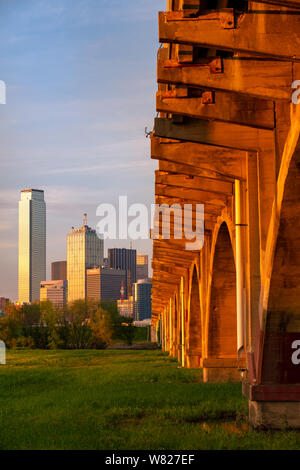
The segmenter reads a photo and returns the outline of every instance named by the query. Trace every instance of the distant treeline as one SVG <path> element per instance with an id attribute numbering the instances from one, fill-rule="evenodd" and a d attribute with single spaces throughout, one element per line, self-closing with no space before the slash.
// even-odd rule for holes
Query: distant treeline
<path id="1" fill-rule="evenodd" d="M 136 329 L 131 318 L 124 318 L 119 315 L 116 303 L 112 302 L 98 302 L 87 300 L 77 300 L 60 309 L 54 307 L 52 303 L 48 301 L 38 302 L 20 307 L 8 304 L 6 316 L 0 319 L 0 339 L 4 341 L 8 348 L 22 347 L 44 349 L 85 349 L 89 348 L 104 349 L 116 339 L 131 344 L 134 338 Z"/>

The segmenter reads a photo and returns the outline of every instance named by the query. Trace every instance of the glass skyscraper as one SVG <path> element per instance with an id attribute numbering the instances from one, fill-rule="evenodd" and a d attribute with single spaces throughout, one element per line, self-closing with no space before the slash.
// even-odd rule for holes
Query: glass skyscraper
<path id="1" fill-rule="evenodd" d="M 119 248 L 112 248 L 108 250 L 108 266 L 111 268 L 125 270 L 126 272 L 125 296 L 125 299 L 132 295 L 132 285 L 136 282 L 137 278 L 136 268 L 137 266 L 137 254 L 136 250 L 131 249 Z"/>
<path id="2" fill-rule="evenodd" d="M 134 317 L 136 321 L 142 321 L 146 319 L 150 319 L 152 314 L 151 302 L 152 282 L 148 279 L 140 280 L 134 284 L 133 289 L 134 313 Z"/>
<path id="3" fill-rule="evenodd" d="M 46 205 L 44 199 L 44 191 L 31 189 L 21 191 L 21 199 L 19 203 L 19 273 L 18 277 L 19 281 L 19 303 L 29 303 L 40 299 L 40 283 L 46 279 Z"/>
<path id="4" fill-rule="evenodd" d="M 104 241 L 102 238 L 98 238 L 97 233 L 85 224 L 77 230 L 73 228 L 71 232 L 67 237 L 67 268 L 68 290 L 68 301 L 72 301 L 80 299 L 85 299 L 87 296 L 87 276 L 86 272 L 88 268 L 99 267 L 103 266 L 104 256 Z"/>

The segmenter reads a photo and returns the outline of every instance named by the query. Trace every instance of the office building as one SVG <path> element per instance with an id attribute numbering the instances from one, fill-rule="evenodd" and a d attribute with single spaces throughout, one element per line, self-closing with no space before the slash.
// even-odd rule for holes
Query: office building
<path id="1" fill-rule="evenodd" d="M 49 301 L 56 307 L 60 308 L 67 304 L 67 298 L 68 282 L 65 280 L 56 280 L 54 281 L 42 281 L 40 287 L 40 301 Z"/>
<path id="2" fill-rule="evenodd" d="M 91 228 L 87 225 L 86 214 L 84 217 L 84 225 L 78 229 L 73 228 L 67 237 L 67 269 L 68 291 L 68 301 L 72 301 L 80 299 L 85 299 L 87 296 L 87 284 L 86 277 L 87 269 L 103 265 L 104 253 L 104 240 L 98 237 L 96 231 Z"/>
<path id="3" fill-rule="evenodd" d="M 19 202 L 19 264 L 18 268 L 19 292 L 19 303 L 29 303 L 33 301 L 39 300 L 40 290 L 40 282 L 46 278 L 46 205 L 44 199 L 44 191 L 31 189 L 21 191 L 21 198 Z"/>
<path id="4" fill-rule="evenodd" d="M 147 279 L 149 275 L 148 262 L 148 255 L 144 255 L 138 254 L 137 257 L 136 273 L 136 277 L 137 281 L 140 280 Z"/>
<path id="5" fill-rule="evenodd" d="M 132 286 L 136 281 L 136 257 L 137 255 L 136 250 L 128 249 L 113 248 L 108 250 L 108 266 L 111 268 L 125 270 L 126 272 L 125 294 L 125 298 L 131 295 L 132 291 Z"/>
<path id="6" fill-rule="evenodd" d="M 67 280 L 67 261 L 60 261 L 56 262 L 53 262 L 51 265 L 51 278 L 53 281 L 60 280 Z"/>
<path id="7" fill-rule="evenodd" d="M 151 318 L 151 296 L 152 284 L 149 279 L 139 280 L 139 281 L 133 285 L 133 290 L 134 312 L 134 317 L 136 321 L 142 321 Z"/>
<path id="8" fill-rule="evenodd" d="M 101 267 L 97 267 L 99 268 L 87 269 L 87 297 L 94 300 L 101 301 L 117 301 L 121 296 L 121 289 L 124 284 L 126 280 L 126 272 L 123 270 L 118 270 L 111 268 Z"/>
<path id="9" fill-rule="evenodd" d="M 121 299 L 117 301 L 118 310 L 120 315 L 129 318 L 133 318 L 134 316 L 134 305 L 133 296 L 131 296 L 127 299 Z"/>

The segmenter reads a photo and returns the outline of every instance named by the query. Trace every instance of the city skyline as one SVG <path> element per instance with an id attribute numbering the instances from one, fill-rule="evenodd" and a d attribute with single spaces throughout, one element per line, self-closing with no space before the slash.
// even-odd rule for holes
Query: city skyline
<path id="1" fill-rule="evenodd" d="M 21 197 L 19 204 L 19 231 L 18 250 L 19 254 L 18 271 L 18 298 L 10 301 L 16 301 L 21 304 L 47 299 L 47 290 L 53 292 L 56 299 L 67 295 L 58 293 L 58 282 L 68 282 L 70 286 L 70 293 L 67 298 L 70 302 L 87 297 L 87 271 L 95 268 L 108 270 L 109 274 L 113 274 L 113 266 L 119 270 L 126 267 L 131 271 L 119 271 L 124 274 L 123 282 L 132 282 L 132 286 L 136 282 L 137 268 L 143 268 L 138 279 L 148 279 L 148 266 L 149 256 L 132 249 L 132 240 L 130 249 L 120 248 L 107 248 L 108 259 L 104 257 L 104 238 L 95 230 L 88 226 L 87 220 L 88 214 L 83 213 L 83 225 L 76 230 L 72 225 L 71 232 L 66 235 L 67 243 L 67 261 L 51 261 L 51 280 L 46 277 L 46 240 L 47 236 L 46 225 L 46 204 L 44 198 L 44 191 L 35 189 L 25 189 L 20 191 Z M 105 269 L 105 259 L 108 265 Z M 117 291 L 121 293 L 121 286 Z M 141 277 L 141 273 L 146 274 Z"/>
<path id="2" fill-rule="evenodd" d="M 48 218 L 47 267 L 47 279 L 50 279 L 50 262 L 66 258 L 65 238 L 72 225 L 79 225 L 82 212 L 88 212 L 90 225 L 95 227 L 97 223 L 96 208 L 102 202 L 116 204 L 119 194 L 127 194 L 129 202 L 141 202 L 150 205 L 153 201 L 153 170 L 157 164 L 144 157 L 149 153 L 149 140 L 145 139 L 144 127 L 151 128 L 154 105 L 155 71 L 154 67 L 157 45 L 157 10 L 164 8 L 164 0 L 151 5 L 141 0 L 137 6 L 114 1 L 99 5 L 96 1 L 86 2 L 84 9 L 82 2 L 54 1 L 45 9 L 38 1 L 30 0 L 26 5 L 19 5 L 13 0 L 8 4 L 2 4 L 2 17 L 10 21 L 3 22 L 0 35 L 2 66 L 2 77 L 7 85 L 7 104 L 0 108 L 2 158 L 0 164 L 2 176 L 0 214 L 2 222 L 0 229 L 0 253 L 2 269 L 0 275 L 0 295 L 16 300 L 18 296 L 17 289 L 18 232 L 17 209 L 19 191 L 26 187 L 41 187 L 46 193 Z M 151 240 L 133 242 L 137 251 L 151 256 L 152 244 Z M 106 247 L 130 247 L 130 241 L 106 241 Z M 139 18 L 139 27 L 133 30 L 132 25 Z M 111 44 L 110 37 L 112 30 L 116 40 Z M 121 46 L 117 51 L 113 45 L 117 43 Z M 125 86 L 127 91 L 126 100 L 123 91 Z M 116 5 L 120 9 L 116 16 Z M 14 21 L 9 20 L 14 14 Z"/>

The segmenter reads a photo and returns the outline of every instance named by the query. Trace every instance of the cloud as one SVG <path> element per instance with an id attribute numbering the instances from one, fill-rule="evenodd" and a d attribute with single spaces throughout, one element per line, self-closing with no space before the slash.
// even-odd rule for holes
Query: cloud
<path id="1" fill-rule="evenodd" d="M 78 173 L 93 173 L 96 171 L 103 171 L 105 170 L 110 171 L 114 171 L 118 169 L 127 169 L 131 171 L 133 168 L 148 167 L 151 162 L 143 161 L 131 161 L 131 162 L 112 164 L 108 162 L 108 163 L 100 165 L 89 166 L 75 167 L 71 168 L 67 167 L 65 168 L 55 169 L 48 171 L 48 174 L 57 174 Z"/>

